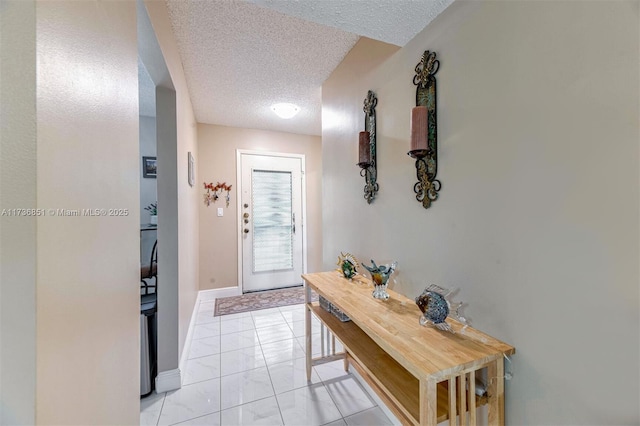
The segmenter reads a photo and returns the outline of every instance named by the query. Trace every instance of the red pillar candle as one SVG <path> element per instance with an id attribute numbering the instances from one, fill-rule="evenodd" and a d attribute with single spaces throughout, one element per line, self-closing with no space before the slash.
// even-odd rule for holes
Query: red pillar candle
<path id="1" fill-rule="evenodd" d="M 359 164 L 370 164 L 371 160 L 370 141 L 370 134 L 367 130 L 359 133 Z"/>
<path id="2" fill-rule="evenodd" d="M 412 109 L 411 126 L 411 151 L 418 150 L 428 150 L 428 112 L 426 106 L 417 106 Z"/>

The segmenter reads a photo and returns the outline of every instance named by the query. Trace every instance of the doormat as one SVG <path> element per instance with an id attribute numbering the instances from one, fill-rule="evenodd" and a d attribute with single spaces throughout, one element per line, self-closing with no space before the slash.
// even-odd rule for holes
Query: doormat
<path id="1" fill-rule="evenodd" d="M 236 296 L 215 299 L 215 305 L 214 316 L 219 316 L 231 314 L 291 305 L 304 303 L 304 287 L 301 286 L 297 287 L 263 291 Z M 312 291 L 312 301 L 317 301 L 318 297 L 316 293 Z"/>

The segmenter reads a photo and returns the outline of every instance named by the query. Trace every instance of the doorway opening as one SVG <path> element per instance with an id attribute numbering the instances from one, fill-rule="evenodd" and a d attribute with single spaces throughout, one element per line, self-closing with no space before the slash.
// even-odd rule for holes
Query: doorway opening
<path id="1" fill-rule="evenodd" d="M 179 338 L 178 231 L 177 138 L 176 92 L 145 6 L 142 0 L 137 0 L 137 27 L 139 63 L 143 65 L 151 81 L 146 86 L 148 91 L 154 91 L 155 120 L 148 122 L 148 127 L 155 127 L 155 146 L 156 152 L 155 169 L 146 171 L 155 171 L 156 179 L 145 179 L 143 169 L 140 174 L 143 185 L 155 180 L 157 208 L 157 246 L 156 311 L 154 320 L 157 325 L 157 352 L 155 387 L 158 393 L 181 388 L 179 364 L 180 343 Z M 141 217 L 141 225 L 148 221 L 149 215 L 146 211 Z M 139 163 L 142 168 L 143 155 L 140 154 Z M 145 238 L 152 233 L 146 232 Z M 152 191 L 148 197 L 154 197 Z"/>
<path id="2" fill-rule="evenodd" d="M 304 175 L 305 167 L 304 155 L 237 150 L 237 180 L 239 184 L 238 211 L 240 216 L 238 222 L 238 275 L 243 293 L 297 286 L 302 284 L 301 275 L 306 272 L 307 257 L 306 248 L 306 195 Z"/>

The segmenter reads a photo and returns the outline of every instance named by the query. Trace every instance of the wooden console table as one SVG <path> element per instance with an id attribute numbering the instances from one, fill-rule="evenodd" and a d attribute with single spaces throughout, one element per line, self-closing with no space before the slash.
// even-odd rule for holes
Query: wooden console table
<path id="1" fill-rule="evenodd" d="M 312 366 L 343 358 L 347 370 L 350 363 L 367 382 L 403 424 L 433 426 L 449 418 L 450 425 L 455 425 L 458 417 L 461 425 L 476 425 L 476 407 L 488 403 L 488 424 L 504 425 L 504 356 L 516 353 L 513 347 L 470 327 L 462 331 L 462 324 L 449 318 L 448 322 L 457 333 L 454 334 L 419 325 L 420 310 L 412 300 L 393 291 L 388 291 L 391 297 L 388 301 L 375 300 L 371 294 L 373 287 L 370 281 L 359 275 L 350 282 L 335 271 L 302 275 L 305 283 L 306 359 L 307 378 L 310 379 Z M 332 335 L 326 346 L 331 350 L 325 354 L 324 334 L 323 330 L 322 356 L 312 358 L 311 317 L 312 311 Z M 350 317 L 352 321 L 343 322 L 311 300 L 311 289 L 324 297 Z M 476 397 L 476 372 L 485 369 L 488 380 L 486 396 Z M 344 352 L 335 353 L 335 337 L 344 345 Z"/>

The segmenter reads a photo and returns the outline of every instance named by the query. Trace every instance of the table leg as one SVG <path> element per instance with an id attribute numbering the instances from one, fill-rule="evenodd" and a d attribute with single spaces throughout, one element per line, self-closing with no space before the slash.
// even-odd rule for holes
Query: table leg
<path id="1" fill-rule="evenodd" d="M 495 425 L 504 426 L 504 361 L 502 356 L 488 365 L 488 378 L 490 384 L 488 388 L 488 421 L 489 425 Z"/>
<path id="2" fill-rule="evenodd" d="M 458 391 L 459 395 L 459 406 L 460 426 L 466 426 L 467 422 L 467 380 L 470 373 L 464 373 L 458 377 L 459 383 Z M 469 395 L 469 399 L 471 399 L 472 395 Z"/>
<path id="3" fill-rule="evenodd" d="M 449 403 L 449 426 L 456 426 L 457 422 L 457 413 L 456 390 L 456 377 L 450 377 L 448 381 L 448 385 L 449 397 L 448 395 Z"/>
<path id="4" fill-rule="evenodd" d="M 309 286 L 305 283 L 305 332 L 306 354 L 306 365 L 307 381 L 311 381 L 312 365 L 312 344 L 311 321 L 311 310 L 310 306 L 311 294 L 311 290 Z"/>
<path id="5" fill-rule="evenodd" d="M 476 386 L 475 388 L 476 380 L 475 382 L 476 376 L 476 371 L 470 373 L 469 378 L 469 424 L 472 426 L 476 426 L 477 415 L 476 410 Z"/>
<path id="6" fill-rule="evenodd" d="M 420 425 L 427 426 L 437 426 L 437 384 L 435 379 L 420 379 Z"/>

